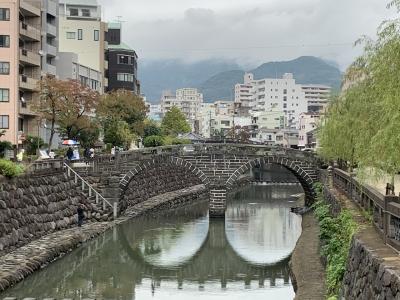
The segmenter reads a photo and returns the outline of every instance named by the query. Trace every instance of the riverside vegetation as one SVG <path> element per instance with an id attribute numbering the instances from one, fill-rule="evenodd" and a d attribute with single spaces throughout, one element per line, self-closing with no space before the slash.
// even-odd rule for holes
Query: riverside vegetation
<path id="1" fill-rule="evenodd" d="M 327 204 L 322 193 L 322 186 L 319 182 L 315 187 L 317 194 L 316 203 L 313 205 L 314 213 L 318 220 L 320 228 L 320 238 L 322 243 L 321 254 L 326 263 L 326 281 L 328 299 L 332 300 L 336 299 L 346 270 L 346 264 L 348 257 L 352 238 L 357 229 L 357 225 L 349 211 L 344 208 L 335 218 L 330 211 L 330 205 Z"/>

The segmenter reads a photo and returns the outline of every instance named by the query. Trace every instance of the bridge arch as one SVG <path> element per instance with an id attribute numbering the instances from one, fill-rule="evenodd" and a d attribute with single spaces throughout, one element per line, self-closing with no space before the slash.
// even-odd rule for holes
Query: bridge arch
<path id="1" fill-rule="evenodd" d="M 199 184 L 203 184 L 208 187 L 210 180 L 204 172 L 192 163 L 179 157 L 159 155 L 140 163 L 134 167 L 123 176 L 119 183 L 120 191 L 120 209 L 124 210 L 129 206 L 146 200 L 156 195 Z"/>
<path id="2" fill-rule="evenodd" d="M 305 193 L 306 197 L 306 205 L 311 205 L 313 201 L 315 196 L 314 187 L 313 187 L 315 176 L 315 172 L 314 168 L 310 164 L 300 161 L 292 159 L 286 157 L 274 156 L 265 156 L 250 160 L 245 163 L 234 171 L 230 176 L 226 182 L 226 187 L 228 191 L 235 187 L 235 184 L 241 175 L 250 170 L 258 164 L 264 163 L 267 164 L 276 164 L 280 165 L 284 167 L 292 173 L 299 181 Z"/>

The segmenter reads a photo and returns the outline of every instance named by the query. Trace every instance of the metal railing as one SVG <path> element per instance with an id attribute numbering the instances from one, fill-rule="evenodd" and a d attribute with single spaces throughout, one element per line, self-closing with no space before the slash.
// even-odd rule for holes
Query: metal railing
<path id="1" fill-rule="evenodd" d="M 84 179 L 71 167 L 68 164 L 64 163 L 64 166 L 67 170 L 67 174 L 69 177 L 74 176 L 74 180 L 77 185 L 79 180 L 83 191 L 88 190 L 88 196 L 90 197 L 95 196 L 95 200 L 96 204 L 99 204 L 100 200 L 102 202 L 102 206 L 103 210 L 105 210 L 107 206 L 111 207 L 113 211 L 113 218 L 116 219 L 118 215 L 118 205 L 116 201 L 112 204 L 108 201 L 98 192 L 94 189 L 90 183 L 89 183 Z"/>
<path id="2" fill-rule="evenodd" d="M 357 204 L 360 208 L 368 214 L 371 214 L 372 220 L 375 227 L 385 243 L 400 251 L 400 197 L 393 195 L 384 195 L 374 188 L 366 184 L 361 183 L 349 173 L 339 169 L 334 169 L 332 174 L 333 178 L 333 186 L 344 193 L 347 197 Z"/>

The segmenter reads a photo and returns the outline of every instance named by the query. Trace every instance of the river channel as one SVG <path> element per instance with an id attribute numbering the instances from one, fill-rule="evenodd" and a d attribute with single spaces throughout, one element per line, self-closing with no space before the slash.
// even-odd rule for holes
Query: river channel
<path id="1" fill-rule="evenodd" d="M 290 206 L 296 206 L 294 195 L 303 192 L 299 185 L 289 186 L 248 186 L 235 193 L 229 198 L 225 219 L 209 219 L 206 202 L 194 204 L 177 210 L 135 219 L 118 226 L 99 237 L 83 245 L 64 257 L 32 275 L 4 293 L 0 297 L 34 297 L 38 299 L 46 298 L 97 299 L 170 299 L 178 300 L 205 299 L 209 300 L 238 299 L 244 300 L 271 299 L 293 299 L 294 293 L 290 280 L 288 263 L 290 256 L 301 233 L 301 217 L 290 212 Z"/>

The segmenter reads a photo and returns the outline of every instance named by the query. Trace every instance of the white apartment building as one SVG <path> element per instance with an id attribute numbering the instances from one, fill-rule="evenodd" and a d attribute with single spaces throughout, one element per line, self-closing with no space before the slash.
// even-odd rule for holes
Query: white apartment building
<path id="1" fill-rule="evenodd" d="M 201 106 L 203 102 L 203 94 L 198 92 L 198 90 L 194 88 L 184 88 L 176 90 L 175 96 L 171 91 L 164 91 L 161 98 L 161 105 L 162 113 L 164 114 L 168 111 L 174 106 L 178 107 L 185 115 L 185 116 L 194 131 L 195 125 L 196 116 L 200 110 Z"/>
<path id="2" fill-rule="evenodd" d="M 282 129 L 286 128 L 287 123 L 286 120 L 285 113 L 282 111 L 274 110 L 270 110 L 272 111 L 257 111 L 251 112 L 252 122 L 254 130 L 255 129 Z"/>
<path id="3" fill-rule="evenodd" d="M 308 133 L 314 131 L 317 127 L 320 121 L 321 117 L 321 115 L 317 113 L 304 113 L 300 115 L 300 119 L 299 121 L 300 125 L 299 136 L 299 145 L 298 143 L 299 148 L 313 148 L 312 142 L 308 140 Z"/>
<path id="4" fill-rule="evenodd" d="M 202 103 L 198 112 L 196 116 L 195 127 L 195 128 L 194 132 L 204 137 L 205 138 L 210 138 L 212 135 L 213 122 L 214 122 L 216 114 L 216 108 L 214 104 L 215 103 Z"/>
<path id="5" fill-rule="evenodd" d="M 324 113 L 329 103 L 329 99 L 331 94 L 331 87 L 324 85 L 311 84 L 309 85 L 302 85 L 302 90 L 304 91 L 307 103 L 308 108 L 308 112 L 320 113 Z"/>
<path id="6" fill-rule="evenodd" d="M 298 130 L 282 129 L 274 129 L 262 128 L 252 134 L 251 141 L 260 143 L 271 146 L 277 146 L 287 148 L 298 148 L 299 134 Z"/>
<path id="7" fill-rule="evenodd" d="M 238 84 L 235 87 L 235 102 L 240 102 L 242 107 L 248 107 L 254 111 L 269 111 L 273 109 L 283 111 L 286 119 L 288 128 L 295 129 L 299 127 L 298 119 L 300 114 L 308 111 L 307 103 L 304 92 L 301 85 L 297 84 L 291 73 L 285 73 L 281 79 L 268 79 L 254 80 L 253 74 L 245 74 L 244 79 L 244 85 Z"/>
<path id="8" fill-rule="evenodd" d="M 107 24 L 101 21 L 101 9 L 96 0 L 59 0 L 59 26 L 58 30 L 59 46 L 59 51 L 76 53 L 78 57 L 78 64 L 92 70 L 95 70 L 102 73 L 102 79 L 101 90 L 104 91 L 108 83 L 104 75 L 108 65 L 105 59 L 105 51 L 107 48 L 107 43 L 105 40 L 105 33 L 107 30 Z"/>

